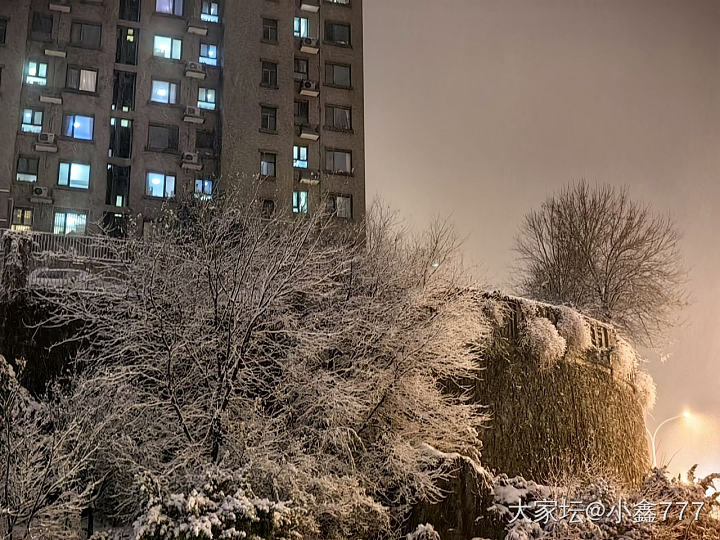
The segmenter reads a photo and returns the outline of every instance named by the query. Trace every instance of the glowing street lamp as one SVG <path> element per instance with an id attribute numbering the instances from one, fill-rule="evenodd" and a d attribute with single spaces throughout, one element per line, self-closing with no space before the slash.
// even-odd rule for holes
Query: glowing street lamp
<path id="1" fill-rule="evenodd" d="M 657 427 L 654 432 L 651 433 L 647 426 L 645 426 L 647 432 L 649 436 L 652 449 L 652 464 L 653 468 L 657 468 L 656 436 L 657 438 L 658 433 L 663 426 L 669 423 L 682 418 L 686 419 L 690 419 L 692 416 L 691 411 L 687 410 L 682 413 L 678 415 L 669 418 L 660 423 Z"/>

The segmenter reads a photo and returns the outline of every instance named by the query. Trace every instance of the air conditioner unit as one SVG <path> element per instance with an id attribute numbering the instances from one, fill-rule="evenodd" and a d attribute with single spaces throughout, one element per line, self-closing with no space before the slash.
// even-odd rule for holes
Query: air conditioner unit
<path id="1" fill-rule="evenodd" d="M 185 76 L 189 78 L 202 79 L 206 79 L 206 74 L 204 65 L 198 62 L 187 62 L 185 70 Z"/>
<path id="2" fill-rule="evenodd" d="M 188 116 L 192 116 L 199 117 L 201 116 L 201 112 L 200 108 L 192 106 L 187 106 L 185 110 L 185 115 Z"/>
<path id="3" fill-rule="evenodd" d="M 38 143 L 43 144 L 47 144 L 51 145 L 55 143 L 55 134 L 51 133 L 40 133 L 37 139 Z"/>
<path id="4" fill-rule="evenodd" d="M 319 86 L 317 82 L 309 80 L 303 80 L 300 85 L 300 94 L 306 96 L 317 97 L 319 94 Z"/>
<path id="5" fill-rule="evenodd" d="M 319 51 L 319 43 L 318 39 L 308 37 L 302 38 L 300 46 L 301 53 L 302 52 L 313 54 L 317 54 Z"/>
<path id="6" fill-rule="evenodd" d="M 63 13 L 71 13 L 71 8 L 67 0 L 55 0 L 50 2 L 48 8 L 51 11 L 55 11 Z"/>
<path id="7" fill-rule="evenodd" d="M 32 196 L 38 198 L 49 198 L 49 188 L 44 186 L 34 186 L 32 189 Z"/>
<path id="8" fill-rule="evenodd" d="M 198 153 L 190 152 L 186 152 L 182 154 L 182 160 L 184 163 L 188 163 L 195 164 L 199 163 L 199 157 Z"/>

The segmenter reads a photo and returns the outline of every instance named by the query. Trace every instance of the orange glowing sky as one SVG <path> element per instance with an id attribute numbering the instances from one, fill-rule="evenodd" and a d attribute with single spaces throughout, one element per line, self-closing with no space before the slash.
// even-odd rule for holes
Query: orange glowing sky
<path id="1" fill-rule="evenodd" d="M 632 195 L 673 216 L 684 233 L 684 250 L 690 274 L 693 305 L 685 312 L 686 326 L 673 332 L 672 358 L 663 365 L 655 358 L 648 368 L 657 380 L 659 399 L 653 415 L 660 421 L 688 407 L 699 415 L 695 426 L 681 420 L 665 427 L 659 439 L 659 458 L 672 458 L 671 471 L 680 472 L 700 461 L 701 471 L 720 470 L 720 243 L 717 238 L 720 227 L 720 1 L 704 0 L 365 0 L 365 70 L 368 197 L 379 195 L 417 226 L 433 216 L 451 216 L 466 241 L 467 260 L 478 267 L 477 274 L 496 287 L 508 285 L 513 261 L 512 240 L 523 214 L 565 183 L 580 178 L 629 186 Z"/>

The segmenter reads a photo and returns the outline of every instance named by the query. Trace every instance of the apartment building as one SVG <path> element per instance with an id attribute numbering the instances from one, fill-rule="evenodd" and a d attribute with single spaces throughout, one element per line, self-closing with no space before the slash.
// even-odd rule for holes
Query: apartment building
<path id="1" fill-rule="evenodd" d="M 147 234 L 159 209 L 183 193 L 206 199 L 232 181 L 252 185 L 259 176 L 259 190 L 253 190 L 266 211 L 305 215 L 327 206 L 340 221 L 364 219 L 364 168 L 362 0 L 6 0 L 0 3 L 0 214 L 0 228 L 29 229 L 60 234 L 87 234 L 102 226 L 121 235 L 128 217 L 133 216 Z"/>

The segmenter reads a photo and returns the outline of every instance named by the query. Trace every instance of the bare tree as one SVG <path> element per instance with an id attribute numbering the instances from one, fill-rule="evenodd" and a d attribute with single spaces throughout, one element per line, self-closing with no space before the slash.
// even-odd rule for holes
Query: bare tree
<path id="1" fill-rule="evenodd" d="M 168 213 L 153 241 L 128 240 L 114 263 L 99 271 L 83 289 L 45 295 L 55 307 L 47 325 L 84 321 L 84 331 L 76 338 L 87 345 L 77 357 L 84 383 L 77 385 L 76 398 L 92 410 L 111 409 L 97 474 L 105 479 L 104 504 L 125 518 L 138 514 L 137 477 L 150 474 L 167 490 L 183 489 L 184 479 L 208 466 L 244 472 L 255 491 L 274 500 L 292 500 L 307 506 L 323 538 L 369 536 L 399 524 L 405 509 L 418 500 L 441 498 L 438 482 L 450 472 L 426 447 L 479 457 L 478 427 L 486 417 L 463 390 L 462 381 L 474 376 L 478 351 L 488 334 L 485 320 L 456 260 L 457 243 L 447 224 L 438 224 L 419 237 L 405 234 L 387 211 L 371 211 L 366 228 L 348 228 L 327 215 L 263 217 L 257 205 L 230 194 L 208 202 L 194 202 Z"/>
<path id="2" fill-rule="evenodd" d="M 653 345 L 662 332 L 677 321 L 678 309 L 685 304 L 685 275 L 679 250 L 679 234 L 671 218 L 652 212 L 650 208 L 630 199 L 627 190 L 605 185 L 593 187 L 581 180 L 546 200 L 540 208 L 527 213 L 516 240 L 516 248 L 521 260 L 520 287 L 524 294 L 541 300 L 571 305 L 599 319 L 613 324 L 638 344 Z"/>

